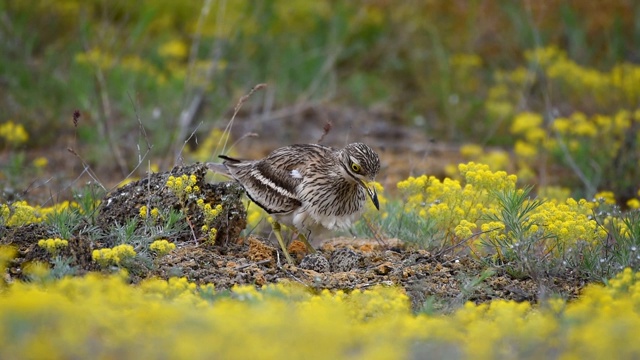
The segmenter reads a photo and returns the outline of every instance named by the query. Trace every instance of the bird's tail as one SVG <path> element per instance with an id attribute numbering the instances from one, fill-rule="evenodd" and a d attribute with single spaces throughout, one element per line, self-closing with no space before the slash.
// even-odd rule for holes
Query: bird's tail
<path id="1" fill-rule="evenodd" d="M 228 169 L 224 164 L 220 163 L 216 163 L 208 162 L 206 164 L 209 169 L 214 172 L 225 176 L 231 177 L 231 175 Z"/>

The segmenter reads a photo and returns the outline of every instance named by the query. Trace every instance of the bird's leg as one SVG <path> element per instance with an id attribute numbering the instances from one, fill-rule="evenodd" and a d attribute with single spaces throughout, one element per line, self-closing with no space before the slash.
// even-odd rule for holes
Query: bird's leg
<path id="1" fill-rule="evenodd" d="M 278 221 L 272 220 L 274 221 L 271 221 L 272 228 L 278 241 L 285 256 L 289 264 L 294 265 L 294 262 L 290 255 L 284 242 L 283 238 L 281 234 L 281 228 L 280 223 L 276 222 Z"/>
<path id="2" fill-rule="evenodd" d="M 305 244 L 307 248 L 310 253 L 315 253 L 316 251 L 313 247 L 309 242 L 307 238 L 310 233 L 310 230 L 307 234 L 307 236 L 305 236 L 302 232 L 298 231 L 298 239 L 299 239 Z"/>

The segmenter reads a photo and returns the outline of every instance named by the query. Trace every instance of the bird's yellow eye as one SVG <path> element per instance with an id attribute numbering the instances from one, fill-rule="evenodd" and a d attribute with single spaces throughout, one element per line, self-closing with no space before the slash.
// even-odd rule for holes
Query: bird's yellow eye
<path id="1" fill-rule="evenodd" d="M 361 168 L 361 166 L 355 163 L 352 163 L 351 168 L 353 171 L 357 173 L 360 172 Z"/>

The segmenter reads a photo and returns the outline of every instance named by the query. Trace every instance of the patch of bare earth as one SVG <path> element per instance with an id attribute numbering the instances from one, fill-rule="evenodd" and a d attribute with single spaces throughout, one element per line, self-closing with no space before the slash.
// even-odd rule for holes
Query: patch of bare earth
<path id="1" fill-rule="evenodd" d="M 557 280 L 553 283 L 544 285 L 530 279 L 516 279 L 501 271 L 495 271 L 484 280 L 478 280 L 479 275 L 485 270 L 477 261 L 465 256 L 436 256 L 424 250 L 408 248 L 400 243 L 383 245 L 374 240 L 341 238 L 329 240 L 319 247 L 315 254 L 306 254 L 295 266 L 287 264 L 277 248 L 264 239 L 256 237 L 247 237 L 212 245 L 188 241 L 178 242 L 177 248 L 169 254 L 153 262 L 152 266 L 138 266 L 131 281 L 136 282 L 148 277 L 168 278 L 174 276 L 183 276 L 199 284 L 213 283 L 218 290 L 228 289 L 235 285 L 249 284 L 258 286 L 285 281 L 297 282 L 317 291 L 324 289 L 349 291 L 367 289 L 377 285 L 399 286 L 405 289 L 415 310 L 419 310 L 430 297 L 442 303 L 485 302 L 495 299 L 505 299 L 536 302 L 542 296 L 557 293 L 569 298 L 577 296 L 582 285 L 576 281 Z M 33 244 L 47 232 L 37 225 L 12 232 L 20 237 L 4 236 L 2 242 L 20 246 L 20 255 L 11 265 L 9 276 L 20 278 L 22 266 L 29 261 L 51 262 L 50 255 Z M 94 264 L 89 261 L 89 245 L 80 239 L 76 239 L 70 244 L 68 252 L 77 260 L 73 262 L 84 272 L 97 270 Z M 296 241 L 291 246 L 292 254 L 300 243 Z"/>

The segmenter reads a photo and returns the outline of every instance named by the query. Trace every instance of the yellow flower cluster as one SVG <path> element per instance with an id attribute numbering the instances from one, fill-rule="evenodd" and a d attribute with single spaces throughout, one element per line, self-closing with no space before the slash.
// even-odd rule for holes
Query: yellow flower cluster
<path id="1" fill-rule="evenodd" d="M 517 140 L 514 146 L 514 152 L 518 155 L 520 159 L 530 161 L 534 159 L 538 152 L 537 149 L 544 141 L 547 138 L 547 134 L 543 127 L 543 119 L 540 114 L 529 112 L 524 112 L 517 115 L 514 119 L 510 130 L 513 135 L 520 136 L 524 139 Z"/>
<path id="2" fill-rule="evenodd" d="M 213 221 L 222 211 L 222 205 L 218 204 L 214 207 L 213 207 L 208 203 L 204 203 L 204 199 L 198 199 L 196 203 L 198 207 L 202 210 L 205 216 L 205 222 L 209 223 Z"/>
<path id="3" fill-rule="evenodd" d="M 431 219 L 447 238 L 455 236 L 460 240 L 468 237 L 475 227 L 481 216 L 485 214 L 487 208 L 496 207 L 495 201 L 491 199 L 489 192 L 514 189 L 517 178 L 502 171 L 492 172 L 487 165 L 471 163 L 459 165 L 459 171 L 466 184 L 447 178 L 441 181 L 434 177 L 424 175 L 416 178 L 412 177 L 398 183 L 398 188 L 407 198 L 407 209 L 415 212 L 421 217 Z"/>
<path id="4" fill-rule="evenodd" d="M 609 191 L 603 191 L 596 193 L 594 196 L 594 201 L 602 202 L 602 203 L 610 205 L 615 205 L 616 203 L 615 195 L 613 192 Z"/>
<path id="5" fill-rule="evenodd" d="M 527 68 L 520 66 L 511 71 L 505 71 L 499 70 L 494 73 L 494 78 L 495 84 L 489 88 L 485 105 L 485 111 L 489 120 L 498 121 L 503 121 L 508 119 L 513 116 L 518 103 L 520 99 L 520 95 L 521 89 L 535 80 L 536 74 Z M 513 90 L 518 89 L 518 91 Z"/>
<path id="6" fill-rule="evenodd" d="M 483 233 L 485 233 L 483 236 L 484 238 L 489 240 L 489 243 L 494 244 L 497 248 L 500 245 L 496 245 L 507 240 L 508 240 L 507 234 L 503 233 L 507 226 L 503 222 L 499 221 L 489 221 L 481 224 L 480 228 Z"/>
<path id="7" fill-rule="evenodd" d="M 0 358 L 111 358 L 115 357 L 136 358 L 346 358 L 419 358 L 426 354 L 445 354 L 465 358 L 544 358 L 551 354 L 563 358 L 635 358 L 640 352 L 640 344 L 635 340 L 640 329 L 640 275 L 626 269 L 605 286 L 593 285 L 588 287 L 580 298 L 568 303 L 560 299 L 552 299 L 535 308 L 530 303 L 499 300 L 477 305 L 470 302 L 448 315 L 416 315 L 411 312 L 408 299 L 402 290 L 394 287 L 376 287 L 368 291 L 336 292 L 323 291 L 315 296 L 303 287 L 288 283 L 269 285 L 257 291 L 253 286 L 234 287 L 228 296 L 217 296 L 212 285 L 199 286 L 182 278 L 145 280 L 136 286 L 129 285 L 121 274 L 106 276 L 92 274 L 82 277 L 69 277 L 44 283 L 18 282 L 7 285 L 0 299 L 0 323 L 4 325 L 0 337 Z"/>
<path id="8" fill-rule="evenodd" d="M 161 85 L 167 82 L 167 76 L 156 66 L 152 63 L 136 55 L 115 56 L 107 51 L 95 47 L 84 52 L 76 53 L 74 60 L 77 64 L 91 66 L 106 70 L 121 69 L 125 71 L 133 72 L 142 74 L 150 78 L 155 80 L 157 84 Z"/>
<path id="9" fill-rule="evenodd" d="M 12 227 L 26 225 L 32 223 L 39 223 L 45 220 L 47 217 L 70 208 L 79 208 L 79 205 L 75 202 L 64 201 L 53 205 L 49 207 L 31 206 L 25 201 L 17 201 L 10 204 L 0 204 L 0 223 L 3 222 L 5 226 Z"/>
<path id="10" fill-rule="evenodd" d="M 531 112 L 521 112 L 514 117 L 511 125 L 510 132 L 516 139 L 514 146 L 514 152 L 516 156 L 517 174 L 520 179 L 524 181 L 529 181 L 535 178 L 536 174 L 533 168 L 540 153 L 540 149 L 548 147 L 550 143 L 554 143 L 554 140 L 548 136 L 542 115 Z"/>
<path id="11" fill-rule="evenodd" d="M 621 98 L 631 104 L 635 103 L 640 95 L 640 66 L 629 63 L 616 64 L 610 71 L 601 71 L 583 66 L 570 59 L 565 52 L 554 46 L 544 48 L 538 48 L 525 52 L 525 58 L 532 64 L 537 64 L 551 80 L 557 81 L 572 94 L 577 97 L 592 97 L 599 105 L 617 105 Z"/>
<path id="12" fill-rule="evenodd" d="M 543 199 L 546 201 L 565 202 L 571 195 L 571 191 L 569 188 L 557 186 L 542 186 L 537 189 L 538 198 Z"/>
<path id="13" fill-rule="evenodd" d="M 626 205 L 631 209 L 636 209 L 640 208 L 640 199 L 638 199 L 638 198 L 633 198 L 628 200 Z M 640 198 L 640 189 L 636 194 L 636 195 Z"/>
<path id="14" fill-rule="evenodd" d="M 147 219 L 150 214 L 152 219 L 157 220 L 160 216 L 160 212 L 158 208 L 156 207 L 152 208 L 149 212 L 149 210 L 146 205 L 142 205 L 139 210 L 139 214 L 141 218 L 146 219 Z"/>
<path id="15" fill-rule="evenodd" d="M 184 174 L 178 177 L 170 176 L 169 175 L 166 185 L 182 202 L 186 201 L 187 197 L 190 195 L 196 194 L 201 191 L 197 185 L 197 178 L 194 174 L 188 175 Z"/>
<path id="16" fill-rule="evenodd" d="M 592 154 L 602 154 L 608 159 L 612 159 L 618 152 L 623 142 L 627 132 L 630 130 L 633 123 L 640 121 L 640 109 L 632 113 L 626 110 L 619 110 L 615 114 L 611 115 L 596 114 L 590 117 L 580 112 L 576 112 L 567 117 L 560 117 L 553 120 L 552 129 L 562 136 L 570 150 L 575 152 L 582 149 L 587 150 L 592 150 Z M 550 145 L 555 145 L 555 141 Z"/>
<path id="17" fill-rule="evenodd" d="M 624 139 L 633 124 L 640 121 L 640 112 L 637 108 L 637 100 L 640 95 L 640 65 L 626 63 L 618 64 L 606 72 L 583 66 L 569 59 L 566 53 L 557 47 L 538 48 L 525 52 L 526 66 L 520 66 L 510 71 L 499 71 L 494 74 L 495 83 L 489 90 L 485 105 L 485 111 L 490 121 L 503 121 L 512 119 L 510 133 L 515 136 L 514 149 L 518 170 L 516 174 L 523 181 L 531 181 L 536 177 L 535 165 L 541 165 L 549 159 L 564 162 L 567 157 L 572 158 L 578 168 L 589 177 L 596 177 L 602 174 L 592 174 L 594 167 L 605 172 L 625 144 Z M 589 116 L 579 111 L 554 118 L 544 119 L 542 114 L 534 112 L 516 113 L 521 103 L 522 89 L 530 87 L 537 82 L 540 76 L 544 76 L 547 83 L 569 108 L 579 109 L 590 103 L 586 110 L 593 114 Z M 484 160 L 473 158 L 467 159 L 488 163 Z M 632 148 L 621 150 L 636 151 Z"/>
<path id="18" fill-rule="evenodd" d="M 269 216 L 263 209 L 256 205 L 250 202 L 246 202 L 247 220 L 247 228 L 252 229 L 259 225 L 262 220 L 263 219 Z"/>
<path id="19" fill-rule="evenodd" d="M 202 233 L 206 234 L 207 237 L 207 241 L 211 244 L 215 244 L 215 242 L 217 235 L 217 229 L 213 227 L 211 227 L 207 224 L 203 224 L 201 228 Z"/>
<path id="20" fill-rule="evenodd" d="M 10 146 L 16 146 L 20 145 L 24 143 L 28 140 L 28 134 L 24 128 L 22 124 L 17 124 L 12 121 L 8 121 L 0 124 L 0 139 L 3 139 L 3 141 Z"/>
<path id="21" fill-rule="evenodd" d="M 556 117 L 551 123 L 549 128 L 546 127 L 540 114 L 528 112 L 518 114 L 514 117 L 511 128 L 511 132 L 517 139 L 514 145 L 514 152 L 517 158 L 518 172 L 518 177 L 524 180 L 530 180 L 536 175 L 531 167 L 541 153 L 558 154 L 561 158 L 567 150 L 579 164 L 586 162 L 586 166 L 591 168 L 593 160 L 604 166 L 617 156 L 627 133 L 631 128 L 633 123 L 640 121 L 640 110 L 632 113 L 626 110 L 620 110 L 611 115 L 596 114 L 590 117 L 580 112 L 575 112 L 567 117 Z M 559 136 L 559 142 L 555 135 Z"/>
<path id="22" fill-rule="evenodd" d="M 4 204 L 0 205 L 0 215 L 4 222 L 5 226 L 11 227 L 24 225 L 34 223 L 42 222 L 44 219 L 40 211 L 36 208 L 28 205 L 26 201 L 17 201 L 10 204 Z"/>
<path id="23" fill-rule="evenodd" d="M 58 251 L 63 248 L 68 246 L 68 240 L 57 238 L 50 238 L 48 239 L 42 239 L 38 241 L 38 246 L 45 249 L 48 252 L 53 255 L 57 254 Z"/>
<path id="24" fill-rule="evenodd" d="M 517 176 L 509 175 L 503 171 L 491 172 L 488 166 L 471 162 L 459 165 L 460 176 L 464 179 L 464 183 L 446 178 L 441 181 L 432 176 L 411 177 L 398 183 L 398 188 L 407 197 L 407 208 L 421 217 L 431 220 L 447 240 L 455 242 L 467 239 L 480 231 L 484 233 L 481 237 L 491 243 L 502 242 L 511 238 L 505 232 L 506 225 L 500 221 L 488 218 L 498 215 L 502 210 L 499 199 L 491 194 L 515 192 L 514 194 L 521 194 L 523 190 L 516 189 Z M 590 243 L 606 237 L 606 232 L 591 218 L 592 210 L 599 204 L 583 200 L 578 201 L 569 198 L 562 202 L 549 201 L 534 209 L 522 225 L 528 229 L 524 236 L 532 236 L 539 232 L 542 237 L 555 239 L 565 246 L 581 241 Z"/>
<path id="25" fill-rule="evenodd" d="M 461 146 L 459 152 L 465 161 L 471 161 L 488 165 L 492 171 L 506 170 L 508 168 L 511 161 L 509 153 L 501 149 L 492 149 L 486 152 L 481 145 L 470 143 Z M 458 178 L 458 167 L 452 164 L 445 167 L 445 174 L 449 177 L 454 179 Z"/>
<path id="26" fill-rule="evenodd" d="M 467 184 L 478 190 L 492 191 L 509 190 L 515 189 L 517 178 L 515 175 L 510 175 L 503 171 L 492 172 L 488 165 L 471 162 L 467 164 L 460 164 L 459 169 L 460 173 L 465 180 Z"/>
<path id="27" fill-rule="evenodd" d="M 197 205 L 202 211 L 205 217 L 204 224 L 201 228 L 203 233 L 207 234 L 207 241 L 214 245 L 216 239 L 217 233 L 217 229 L 211 226 L 215 219 L 221 213 L 223 209 L 221 204 L 217 204 L 214 208 L 208 203 L 204 203 L 204 199 L 197 199 Z"/>
<path id="28" fill-rule="evenodd" d="M 474 232 L 474 231 L 477 227 L 476 223 L 475 222 L 471 222 L 463 219 L 460 222 L 454 229 L 454 233 L 458 238 L 463 239 L 473 236 Z"/>
<path id="29" fill-rule="evenodd" d="M 45 157 L 44 157 L 41 156 L 34 159 L 33 162 L 34 167 L 41 169 L 47 166 L 48 164 L 48 159 Z"/>
<path id="30" fill-rule="evenodd" d="M 150 250 L 156 252 L 157 256 L 161 257 L 169 253 L 176 248 L 175 244 L 170 242 L 165 239 L 159 239 L 150 244 Z"/>
<path id="31" fill-rule="evenodd" d="M 122 244 L 111 248 L 97 249 L 92 252 L 92 259 L 96 262 L 102 267 L 106 267 L 112 265 L 120 266 L 123 262 L 133 258 L 137 255 L 132 245 L 126 244 Z"/>
<path id="32" fill-rule="evenodd" d="M 187 57 L 188 53 L 188 49 L 187 45 L 183 41 L 174 39 L 164 43 L 160 46 L 158 50 L 158 54 L 163 57 L 172 58 L 178 60 L 182 60 Z"/>
<path id="33" fill-rule="evenodd" d="M 16 248 L 12 246 L 0 245 L 0 273 L 4 274 L 4 272 L 8 263 L 17 255 L 17 250 Z M 1 280 L 0 284 L 2 284 Z"/>
<path id="34" fill-rule="evenodd" d="M 607 237 L 607 232 L 592 219 L 592 209 L 598 204 L 582 199 L 578 201 L 569 197 L 565 203 L 546 202 L 541 205 L 531 216 L 528 223 L 536 225 L 529 230 L 533 233 L 539 230 L 543 230 L 545 235 L 549 235 L 555 237 L 559 242 L 565 246 L 569 246 L 580 241 L 584 241 L 591 244 L 599 239 L 603 239 Z"/>

